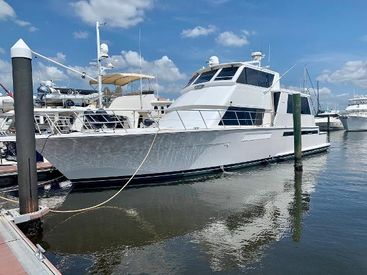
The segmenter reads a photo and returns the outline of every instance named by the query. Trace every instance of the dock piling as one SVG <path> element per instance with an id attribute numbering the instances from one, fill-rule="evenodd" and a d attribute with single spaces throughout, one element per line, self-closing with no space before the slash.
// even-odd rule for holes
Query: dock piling
<path id="1" fill-rule="evenodd" d="M 301 124 L 301 98 L 300 94 L 293 94 L 293 118 L 294 146 L 294 161 L 295 159 L 294 166 L 296 171 L 301 171 L 303 170 L 302 159 L 302 145 Z"/>
<path id="2" fill-rule="evenodd" d="M 11 49 L 13 83 L 14 95 L 14 102 L 16 137 L 17 159 L 19 194 L 19 202 L 20 214 L 24 214 L 38 211 L 37 177 L 36 164 L 35 135 L 34 116 L 32 70 L 32 54 L 30 49 L 22 39 L 19 39 Z"/>

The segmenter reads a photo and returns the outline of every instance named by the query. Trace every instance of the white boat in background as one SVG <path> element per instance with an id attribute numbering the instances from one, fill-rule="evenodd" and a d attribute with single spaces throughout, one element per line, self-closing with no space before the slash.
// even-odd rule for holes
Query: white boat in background
<path id="1" fill-rule="evenodd" d="M 4 85 L 0 83 L 0 85 L 3 89 L 5 91 L 5 95 L 1 93 L 0 94 L 0 113 L 5 113 L 9 111 L 14 109 L 14 101 L 12 92 L 9 91 Z"/>
<path id="2" fill-rule="evenodd" d="M 111 102 L 106 109 L 107 111 L 114 110 L 114 115 L 122 116 L 126 118 L 130 121 L 130 128 L 136 128 L 151 125 L 153 121 L 158 121 L 165 113 L 167 108 L 172 104 L 171 100 L 158 97 L 155 93 L 150 82 L 155 79 L 154 76 L 136 73 L 113 73 L 102 76 L 102 84 L 107 85 L 114 85 L 117 90 L 121 91 L 120 93 L 116 92 L 108 99 L 105 100 Z M 90 83 L 92 85 L 98 82 L 91 80 Z"/>
<path id="3" fill-rule="evenodd" d="M 330 110 L 332 111 L 327 111 L 319 113 L 315 116 L 315 122 L 318 127 L 319 125 L 320 130 L 323 131 L 332 131 L 343 130 L 344 128 L 342 123 L 339 117 L 340 115 L 339 111 L 335 110 Z"/>
<path id="4" fill-rule="evenodd" d="M 340 119 L 346 131 L 367 131 L 367 96 L 361 96 L 359 97 L 355 97 L 351 99 L 349 99 L 349 103 L 347 109 L 341 114 Z"/>
<path id="5" fill-rule="evenodd" d="M 49 80 L 45 81 L 41 81 L 40 85 L 37 90 L 37 95 L 35 101 L 35 105 L 39 107 L 64 107 L 66 108 L 74 106 L 85 107 L 92 104 L 95 104 L 98 98 L 98 91 L 94 90 L 79 89 L 63 87 L 56 87 L 55 83 Z"/>

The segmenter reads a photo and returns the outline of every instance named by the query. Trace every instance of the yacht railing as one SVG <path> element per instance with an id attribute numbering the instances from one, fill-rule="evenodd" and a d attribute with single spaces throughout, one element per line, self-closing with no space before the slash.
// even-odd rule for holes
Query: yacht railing
<path id="1" fill-rule="evenodd" d="M 266 114 L 270 114 L 270 119 L 272 112 L 265 112 L 261 111 L 257 112 L 253 111 L 231 110 L 210 110 L 206 109 L 204 110 L 171 110 L 170 113 L 174 112 L 176 114 L 176 118 L 171 114 L 170 119 L 166 116 L 164 117 L 165 125 L 176 125 L 178 129 L 180 126 L 186 130 L 191 129 L 220 127 L 237 126 L 264 126 L 264 119 Z"/>
<path id="2" fill-rule="evenodd" d="M 57 135 L 68 134 L 74 132 L 93 132 L 98 133 L 114 132 L 120 130 L 127 132 L 130 128 L 148 128 L 146 127 L 181 129 L 190 130 L 238 126 L 236 127 L 261 127 L 269 125 L 272 117 L 272 112 L 258 112 L 252 111 L 207 109 L 195 110 L 170 110 L 168 114 L 163 116 L 164 123 L 160 121 L 161 117 L 157 113 L 144 110 L 110 109 L 105 109 L 93 110 L 89 109 L 87 110 L 71 110 L 47 111 L 35 112 L 34 120 L 36 134 L 48 134 Z M 10 126 L 2 131 L 8 135 L 14 134 L 15 130 L 14 126 Z M 14 119 L 8 115 L 7 120 Z M 13 124 L 7 121 L 6 125 L 12 125 Z M 270 117 L 264 119 L 268 113 Z"/>

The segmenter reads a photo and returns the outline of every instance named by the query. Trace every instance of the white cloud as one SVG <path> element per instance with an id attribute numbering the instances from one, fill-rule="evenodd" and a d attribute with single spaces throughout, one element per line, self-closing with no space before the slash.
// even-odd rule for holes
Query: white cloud
<path id="1" fill-rule="evenodd" d="M 196 26 L 195 28 L 191 29 L 186 29 L 181 32 L 181 36 L 184 37 L 189 38 L 193 38 L 201 36 L 206 36 L 210 34 L 211 33 L 215 32 L 216 28 L 216 27 L 212 25 L 208 25 L 208 27 Z"/>
<path id="2" fill-rule="evenodd" d="M 46 80 L 59 81 L 67 80 L 67 76 L 64 71 L 55 66 L 50 66 L 46 65 L 43 63 L 39 62 L 35 68 L 33 72 L 33 79 L 37 81 L 38 82 Z M 36 83 L 35 83 L 35 84 L 39 85 Z"/>
<path id="3" fill-rule="evenodd" d="M 56 60 L 54 61 L 62 62 L 66 60 L 66 56 L 65 54 L 61 52 L 57 52 L 56 56 L 55 57 L 51 57 L 51 59 Z"/>
<path id="4" fill-rule="evenodd" d="M 27 27 L 30 32 L 33 32 L 39 29 L 35 28 L 37 27 L 31 26 L 33 25 L 29 22 L 19 19 L 16 14 L 13 8 L 7 3 L 3 0 L 0 0 L 0 20 L 10 20 L 12 21 L 19 26 L 23 27 Z"/>
<path id="5" fill-rule="evenodd" d="M 319 88 L 319 94 L 323 96 L 330 96 L 332 93 L 331 89 L 327 87 L 321 87 L 323 88 Z"/>
<path id="6" fill-rule="evenodd" d="M 0 59 L 0 83 L 4 85 L 7 89 L 11 90 L 12 88 L 12 71 L 10 62 Z"/>
<path id="7" fill-rule="evenodd" d="M 328 71 L 324 71 L 321 75 L 317 77 L 317 80 L 332 83 L 351 83 L 359 87 L 367 88 L 367 61 L 359 60 L 354 61 L 349 61 L 344 64 L 341 68 L 332 72 Z"/>
<path id="8" fill-rule="evenodd" d="M 34 26 L 31 26 L 27 29 L 31 32 L 34 32 L 40 30 L 38 28 Z"/>
<path id="9" fill-rule="evenodd" d="M 4 54 L 5 52 L 5 50 L 4 49 L 0 47 L 0 54 Z"/>
<path id="10" fill-rule="evenodd" d="M 106 22 L 110 27 L 128 28 L 136 25 L 144 20 L 145 11 L 153 7 L 153 0 L 111 0 L 107 1 L 103 0 L 82 0 L 77 2 L 71 4 L 71 5 L 78 16 L 85 22 L 91 25 L 94 25 L 96 21 L 102 22 Z"/>
<path id="11" fill-rule="evenodd" d="M 155 75 L 159 79 L 163 81 L 174 81 L 186 79 L 186 75 L 180 72 L 180 71 L 171 59 L 167 56 L 163 56 L 159 59 L 151 61 L 147 61 L 142 56 L 141 61 L 138 53 L 134 51 L 122 51 L 120 55 L 115 55 L 111 57 L 112 62 L 116 69 L 131 72 L 140 72 L 140 61 L 141 63 L 141 72 Z"/>
<path id="12" fill-rule="evenodd" d="M 7 20 L 13 18 L 17 17 L 16 16 L 14 9 L 8 4 L 3 0 L 0 0 L 0 20 Z"/>
<path id="13" fill-rule="evenodd" d="M 77 31 L 73 32 L 73 37 L 76 39 L 87 39 L 89 35 L 90 34 L 86 31 Z"/>
<path id="14" fill-rule="evenodd" d="M 228 31 L 220 33 L 216 39 L 217 43 L 224 46 L 233 47 L 240 47 L 249 44 L 248 37 L 246 34 L 247 31 L 241 31 L 243 32 L 239 35 L 236 35 L 235 33 Z"/>

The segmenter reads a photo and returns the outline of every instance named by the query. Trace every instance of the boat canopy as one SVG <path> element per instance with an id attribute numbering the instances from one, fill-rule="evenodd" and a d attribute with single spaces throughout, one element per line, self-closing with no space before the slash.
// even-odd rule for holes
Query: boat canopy
<path id="1" fill-rule="evenodd" d="M 152 79 L 156 78 L 154 76 L 136 73 L 115 73 L 111 74 L 107 74 L 102 76 L 102 84 L 112 84 L 118 86 L 123 86 L 140 79 Z M 98 82 L 94 80 L 90 80 L 90 84 L 98 84 Z"/>

